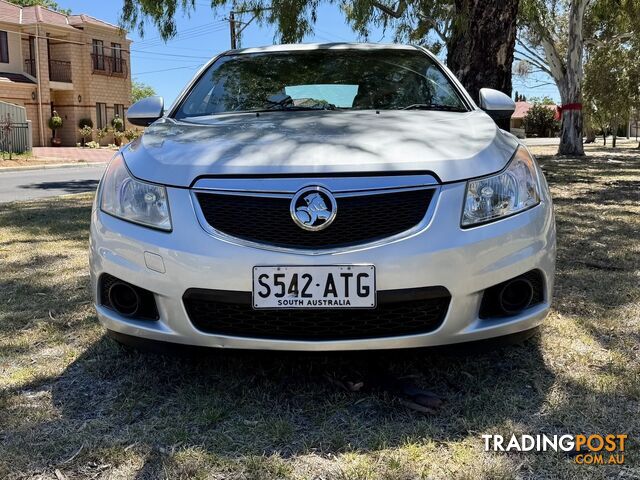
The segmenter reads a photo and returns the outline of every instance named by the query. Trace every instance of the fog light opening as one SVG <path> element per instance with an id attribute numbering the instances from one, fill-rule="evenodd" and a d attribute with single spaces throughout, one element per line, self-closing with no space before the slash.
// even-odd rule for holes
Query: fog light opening
<path id="1" fill-rule="evenodd" d="M 131 286 L 122 282 L 115 282 L 109 289 L 108 295 L 110 303 L 118 313 L 124 316 L 132 316 L 136 314 L 140 308 L 141 300 L 137 291 Z"/>
<path id="2" fill-rule="evenodd" d="M 505 284 L 500 291 L 498 296 L 499 306 L 503 313 L 510 315 L 514 315 L 520 312 L 529 306 L 533 298 L 534 293 L 532 284 L 528 279 L 522 278 L 517 278 Z"/>

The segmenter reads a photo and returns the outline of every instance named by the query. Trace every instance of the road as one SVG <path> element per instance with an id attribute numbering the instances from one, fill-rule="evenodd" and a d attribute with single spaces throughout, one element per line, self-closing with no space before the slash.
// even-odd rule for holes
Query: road
<path id="1" fill-rule="evenodd" d="M 7 172 L 0 171 L 0 203 L 33 199 L 76 193 L 87 192 L 95 190 L 105 168 L 105 164 L 95 165 L 97 166 L 30 170 Z"/>

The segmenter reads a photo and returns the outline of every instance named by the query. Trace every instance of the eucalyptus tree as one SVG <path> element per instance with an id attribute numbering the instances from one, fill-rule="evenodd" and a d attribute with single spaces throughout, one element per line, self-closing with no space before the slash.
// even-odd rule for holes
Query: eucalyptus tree
<path id="1" fill-rule="evenodd" d="M 616 147 L 616 138 L 619 127 L 629 120 L 632 104 L 633 82 L 631 76 L 635 55 L 623 46 L 619 45 L 614 47 L 604 45 L 595 47 L 589 52 L 588 60 L 585 67 L 584 96 L 588 114 L 601 130 L 606 144 L 607 131 L 611 131 L 613 137 L 611 146 Z"/>
<path id="2" fill-rule="evenodd" d="M 275 26 L 276 40 L 286 42 L 297 42 L 313 32 L 318 16 L 318 10 L 322 3 L 338 5 L 347 22 L 361 38 L 367 39 L 373 27 L 381 27 L 393 33 L 395 40 L 425 45 L 438 52 L 446 48 L 447 64 L 475 99 L 481 87 L 495 88 L 511 95 L 512 64 L 516 33 L 516 24 L 519 0 L 258 0 L 244 0 L 232 3 L 225 0 L 211 0 L 211 8 L 215 14 L 223 14 L 231 10 L 248 11 L 255 14 L 258 22 Z M 124 0 L 121 21 L 122 26 L 144 32 L 145 21 L 150 21 L 163 39 L 167 40 L 178 34 L 175 17 L 178 12 L 189 14 L 202 7 L 202 1 L 188 0 Z"/>
<path id="3" fill-rule="evenodd" d="M 517 39 L 516 58 L 550 75 L 554 80 L 559 90 L 562 104 L 562 117 L 561 138 L 558 153 L 564 155 L 583 155 L 583 114 L 582 110 L 585 51 L 585 46 L 619 41 L 636 37 L 640 31 L 640 0 L 521 0 L 519 19 L 519 35 Z"/>

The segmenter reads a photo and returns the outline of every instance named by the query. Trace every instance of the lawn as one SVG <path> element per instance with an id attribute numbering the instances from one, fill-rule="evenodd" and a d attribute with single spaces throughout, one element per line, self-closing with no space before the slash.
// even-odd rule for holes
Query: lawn
<path id="1" fill-rule="evenodd" d="M 640 478 L 639 436 L 640 432 L 640 152 L 630 149 L 611 150 L 592 147 L 586 160 L 541 157 L 555 200 L 559 243 L 556 293 L 553 310 L 538 335 L 521 345 L 464 355 L 425 350 L 371 354 L 289 354 L 218 351 L 190 358 L 128 351 L 111 342 L 97 322 L 88 293 L 87 240 L 91 195 L 0 205 L 0 478 L 138 478 L 278 478 L 357 479 L 470 478 Z M 624 466 L 582 466 L 565 453 L 484 453 L 482 433 L 512 434 L 625 433 L 630 435 Z M 373 387 L 350 393 L 336 385 L 341 381 L 371 378 L 379 370 L 410 379 L 444 400 L 434 413 L 425 414 L 406 408 L 393 394 Z"/>

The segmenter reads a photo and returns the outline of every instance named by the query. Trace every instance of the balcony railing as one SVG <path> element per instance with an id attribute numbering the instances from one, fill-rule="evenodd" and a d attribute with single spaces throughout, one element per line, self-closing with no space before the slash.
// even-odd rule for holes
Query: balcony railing
<path id="1" fill-rule="evenodd" d="M 92 72 L 96 74 L 121 77 L 126 78 L 128 73 L 127 68 L 127 63 L 125 59 L 116 57 L 99 54 L 91 54 L 92 62 Z"/>
<path id="2" fill-rule="evenodd" d="M 36 77 L 36 71 L 37 73 L 35 59 L 25 59 L 25 64 L 24 69 L 25 73 L 26 73 L 34 77 Z"/>
<path id="3" fill-rule="evenodd" d="M 68 83 L 72 82 L 71 73 L 71 62 L 65 61 L 53 60 L 49 60 L 49 76 L 51 81 L 64 82 Z"/>

